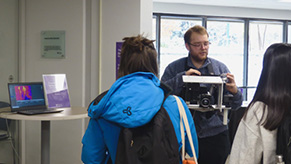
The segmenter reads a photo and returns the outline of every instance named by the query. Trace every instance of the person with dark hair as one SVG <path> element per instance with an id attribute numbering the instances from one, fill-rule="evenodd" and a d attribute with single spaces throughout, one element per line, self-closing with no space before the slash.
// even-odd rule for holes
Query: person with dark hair
<path id="1" fill-rule="evenodd" d="M 238 89 L 235 82 L 234 75 L 230 73 L 226 65 L 219 61 L 212 58 L 208 57 L 208 51 L 210 45 L 208 31 L 202 26 L 196 25 L 187 30 L 187 31 L 184 35 L 185 46 L 189 53 L 188 57 L 184 57 L 171 63 L 167 66 L 163 75 L 161 81 L 172 87 L 173 93 L 183 97 L 185 94 L 184 88 L 185 89 L 182 77 L 184 75 L 191 75 L 195 76 L 206 75 L 217 75 L 226 74 L 228 81 L 225 85 L 224 94 L 233 94 L 231 109 L 238 109 L 242 103 L 243 98 L 241 93 Z M 218 111 L 201 112 L 192 110 L 192 112 L 198 136 L 199 146 L 199 157 L 198 162 L 204 164 L 224 164 L 230 151 L 230 143 L 228 127 L 223 124 L 223 115 Z M 207 84 L 207 89 L 210 90 L 211 84 Z"/>
<path id="2" fill-rule="evenodd" d="M 276 159 L 276 147 L 277 129 L 285 117 L 290 117 L 291 109 L 291 44 L 277 43 L 269 46 L 264 55 L 263 62 L 263 66 L 257 88 L 252 100 L 248 106 L 244 115 L 240 123 L 235 136 L 229 160 L 229 164 L 260 164 L 261 162 L 265 164 L 274 164 Z"/>
<path id="3" fill-rule="evenodd" d="M 157 54 L 152 41 L 140 35 L 136 36 L 123 38 L 124 42 L 121 51 L 121 58 L 119 70 L 119 77 L 104 96 L 97 104 L 91 103 L 88 109 L 88 114 L 90 118 L 89 124 L 82 140 L 83 147 L 82 150 L 82 161 L 86 164 L 94 163 L 95 164 L 111 162 L 116 163 L 115 159 L 117 151 L 117 146 L 120 132 L 122 127 L 129 128 L 135 128 L 146 124 L 152 120 L 156 113 L 160 110 L 162 103 L 169 116 L 173 126 L 179 146 L 179 150 L 181 150 L 182 142 L 180 127 L 180 116 L 175 97 L 171 95 L 167 97 L 163 104 L 165 94 L 160 82 L 157 77 L 158 73 Z M 196 153 L 196 157 L 198 154 L 198 141 L 194 123 L 190 112 L 185 102 L 180 97 L 186 112 L 191 132 Z M 192 158 L 193 155 L 190 146 L 189 141 L 185 136 L 186 146 L 185 145 L 186 151 Z M 127 111 L 123 112 L 125 108 Z"/>

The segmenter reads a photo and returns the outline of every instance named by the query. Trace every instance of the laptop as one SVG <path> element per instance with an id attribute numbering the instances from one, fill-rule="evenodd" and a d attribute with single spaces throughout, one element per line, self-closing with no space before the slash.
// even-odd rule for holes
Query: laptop
<path id="1" fill-rule="evenodd" d="M 10 100 L 11 112 L 15 112 L 21 114 L 29 115 L 42 114 L 51 113 L 55 113 L 63 111 L 62 109 L 56 108 L 47 108 L 45 98 L 43 83 L 41 82 L 20 82 L 16 83 L 8 83 L 9 99 Z"/>

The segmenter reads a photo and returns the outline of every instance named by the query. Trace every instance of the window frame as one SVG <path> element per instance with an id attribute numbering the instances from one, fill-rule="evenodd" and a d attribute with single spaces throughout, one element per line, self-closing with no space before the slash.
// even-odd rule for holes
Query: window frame
<path id="1" fill-rule="evenodd" d="M 291 21 L 287 20 L 279 19 L 264 19 L 258 18 L 236 17 L 227 17 L 217 16 L 195 15 L 191 15 L 175 14 L 157 13 L 153 13 L 153 19 L 155 16 L 156 22 L 156 48 L 158 55 L 158 63 L 160 66 L 160 53 L 161 31 L 161 19 L 164 18 L 171 17 L 169 18 L 182 19 L 186 19 L 201 20 L 204 27 L 207 28 L 207 22 L 208 20 L 213 21 L 226 21 L 231 22 L 229 21 L 238 22 L 243 22 L 244 24 L 244 30 L 243 61 L 243 85 L 238 87 L 242 88 L 243 93 L 244 101 L 249 101 L 251 100 L 247 100 L 247 95 L 248 89 L 252 89 L 257 87 L 255 86 L 249 86 L 248 83 L 248 75 L 249 53 L 249 42 L 250 38 L 249 36 L 250 22 L 267 22 L 274 23 L 279 22 L 283 24 L 283 32 L 282 36 L 283 36 L 282 40 L 284 43 L 288 43 L 288 30 L 289 26 L 291 29 Z"/>

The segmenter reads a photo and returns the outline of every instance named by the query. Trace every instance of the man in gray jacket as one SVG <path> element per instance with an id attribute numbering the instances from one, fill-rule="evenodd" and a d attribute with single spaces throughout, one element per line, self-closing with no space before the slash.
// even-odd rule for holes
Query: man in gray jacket
<path id="1" fill-rule="evenodd" d="M 173 89 L 173 94 L 179 95 L 183 98 L 182 92 L 184 84 L 182 80 L 182 75 L 210 75 L 209 65 L 212 67 L 211 71 L 216 75 L 226 74 L 228 81 L 225 85 L 226 91 L 224 94 L 229 93 L 233 95 L 231 106 L 232 110 L 239 108 L 243 100 L 242 94 L 237 88 L 233 74 L 231 74 L 225 64 L 214 59 L 207 57 L 210 43 L 208 38 L 209 36 L 206 30 L 203 26 L 197 25 L 188 30 L 184 35 L 185 46 L 189 52 L 189 56 L 177 60 L 169 64 L 166 68 L 161 80 Z M 226 125 L 223 125 L 223 119 L 222 114 L 218 111 L 202 112 L 194 111 L 192 112 L 196 127 L 199 144 L 199 156 L 198 163 L 207 164 L 224 164 L 230 151 L 230 144 L 228 128 Z M 211 87 L 208 84 L 208 89 Z"/>

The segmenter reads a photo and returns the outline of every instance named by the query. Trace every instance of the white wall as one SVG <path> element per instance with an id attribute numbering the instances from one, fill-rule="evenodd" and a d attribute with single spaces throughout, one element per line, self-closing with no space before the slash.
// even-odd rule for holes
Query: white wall
<path id="1" fill-rule="evenodd" d="M 11 75 L 15 78 L 12 80 L 18 81 L 18 65 L 17 61 L 18 55 L 18 31 L 18 1 L 16 0 L 1 0 L 0 3 L 0 77 L 1 75 L 0 82 L 0 101 L 9 102 L 9 99 L 7 87 L 7 83 L 12 81 L 9 80 L 9 76 Z"/>
<path id="2" fill-rule="evenodd" d="M 162 13 L 166 13 L 192 15 L 196 15 L 217 16 L 236 17 L 249 18 L 253 18 L 278 19 L 291 20 L 291 9 L 289 10 L 280 10 L 260 9 L 250 8 L 228 7 L 207 6 L 199 5 L 195 5 L 177 4 L 163 3 L 159 3 L 155 2 L 154 4 L 153 2 L 153 12 Z"/>
<path id="3" fill-rule="evenodd" d="M 123 37 L 135 35 L 142 33 L 151 37 L 152 24 L 152 0 L 125 0 L 121 1 L 111 0 L 20 0 L 20 66 L 20 81 L 42 81 L 42 74 L 63 73 L 67 74 L 67 79 L 72 106 L 87 106 L 90 101 L 100 92 L 110 88 L 115 80 L 115 43 L 121 41 Z M 51 125 L 51 163 L 74 164 L 81 163 L 81 141 L 84 130 L 84 120 L 70 120 L 68 121 L 53 121 Z M 25 153 L 25 156 L 21 157 L 22 163 L 35 164 L 40 164 L 40 121 L 26 121 L 22 125 L 21 134 L 25 144 L 21 143 L 22 149 Z M 66 30 L 66 59 L 46 59 L 41 57 L 40 48 L 41 44 L 40 37 L 40 33 L 44 30 Z"/>
<path id="4" fill-rule="evenodd" d="M 116 62 L 115 58 L 116 52 L 116 42 L 121 42 L 123 38 L 127 36 L 131 36 L 139 34 L 143 34 L 146 36 L 151 36 L 152 24 L 152 0 L 124 0 L 120 1 L 112 0 L 102 0 L 101 19 L 101 34 L 100 47 L 101 51 L 100 66 L 100 91 L 108 90 L 115 80 L 116 75 L 115 66 Z"/>
<path id="5" fill-rule="evenodd" d="M 67 0 L 46 0 L 42 1 L 36 0 L 26 0 L 25 17 L 26 21 L 25 30 L 26 37 L 25 48 L 26 46 L 25 55 L 25 63 L 26 69 L 20 73 L 25 73 L 25 81 L 42 81 L 42 74 L 59 73 L 66 73 L 67 76 L 69 89 L 72 100 L 72 105 L 77 106 L 82 105 L 82 95 L 84 88 L 81 87 L 84 82 L 83 79 L 85 77 L 83 64 L 88 54 L 84 54 L 85 34 L 82 32 L 85 30 L 84 9 L 85 11 L 83 1 L 77 0 L 71 0 L 69 6 Z M 41 31 L 45 31 L 48 30 L 65 30 L 66 34 L 66 59 L 49 59 L 41 57 L 40 48 L 41 44 L 40 35 Z"/>
<path id="6" fill-rule="evenodd" d="M 97 49 L 91 49 L 91 43 L 97 44 L 92 38 L 95 38 L 98 31 L 98 26 L 93 26 L 97 29 L 91 29 L 91 8 L 91 2 L 97 6 L 96 1 L 74 0 L 20 0 L 20 36 L 22 36 L 20 40 L 20 81 L 42 81 L 42 74 L 65 73 L 67 78 L 72 106 L 87 106 L 91 99 L 91 82 L 97 83 L 97 79 L 91 79 L 91 63 L 98 63 Z M 81 139 L 85 129 L 84 120 L 71 120 L 67 121 L 53 121 L 51 124 L 51 163 L 81 163 Z M 21 156 L 21 163 L 40 164 L 40 121 L 25 121 L 24 127 L 21 130 L 24 141 L 21 145 L 25 155 Z M 41 44 L 40 35 L 41 31 L 47 30 L 64 30 L 66 33 L 65 43 L 66 51 L 66 59 L 52 59 L 42 58 L 40 48 Z M 94 73 L 98 75 L 97 69 Z M 96 56 L 91 57 L 91 53 Z M 99 8 L 95 6 L 94 10 Z M 91 36 L 92 32 L 95 36 Z M 94 93 L 99 92 L 95 90 Z"/>

